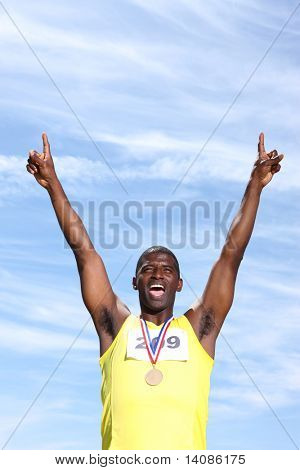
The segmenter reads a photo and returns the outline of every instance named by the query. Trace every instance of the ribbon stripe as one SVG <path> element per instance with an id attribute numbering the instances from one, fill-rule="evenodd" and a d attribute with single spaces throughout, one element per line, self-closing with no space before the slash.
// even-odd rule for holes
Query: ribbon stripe
<path id="1" fill-rule="evenodd" d="M 144 319 L 140 318 L 141 327 L 145 343 L 149 358 L 152 364 L 156 364 L 160 353 L 167 330 L 171 322 L 174 317 L 172 316 L 165 321 L 160 330 L 156 345 L 152 344 L 152 343 L 147 323 Z"/>

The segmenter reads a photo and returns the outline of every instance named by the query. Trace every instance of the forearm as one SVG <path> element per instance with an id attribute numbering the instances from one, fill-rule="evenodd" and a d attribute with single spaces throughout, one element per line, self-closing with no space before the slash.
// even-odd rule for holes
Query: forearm
<path id="1" fill-rule="evenodd" d="M 47 189 L 60 226 L 68 243 L 74 252 L 75 255 L 88 252 L 88 250 L 93 250 L 94 247 L 84 226 L 81 219 L 72 207 L 68 199 L 58 178 L 55 178 L 51 183 Z"/>
<path id="2" fill-rule="evenodd" d="M 240 208 L 232 223 L 227 236 L 225 244 L 223 249 L 223 253 L 238 260 L 241 260 L 250 239 L 254 226 L 261 195 L 262 186 L 256 177 L 251 176 L 242 200 Z"/>

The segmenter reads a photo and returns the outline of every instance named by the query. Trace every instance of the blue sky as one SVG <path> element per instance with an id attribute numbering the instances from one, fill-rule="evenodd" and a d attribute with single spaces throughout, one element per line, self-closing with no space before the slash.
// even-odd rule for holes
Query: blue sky
<path id="1" fill-rule="evenodd" d="M 27 152 L 33 148 L 40 149 L 42 130 L 48 133 L 59 177 L 71 201 L 82 204 L 82 215 L 106 264 L 111 280 L 117 277 L 123 265 L 127 263 L 113 288 L 136 314 L 140 306 L 130 283 L 138 256 L 150 244 L 153 228 L 144 201 L 182 201 L 188 209 L 194 201 L 204 201 L 210 211 L 207 219 L 199 218 L 197 236 L 200 241 L 205 229 L 210 232 L 207 248 L 194 249 L 189 234 L 185 247 L 175 250 L 186 282 L 183 292 L 177 297 L 175 314 L 183 313 L 202 291 L 220 248 L 215 242 L 215 202 L 225 209 L 230 201 L 235 202 L 230 221 L 238 208 L 255 158 L 259 131 L 265 131 L 267 149 L 276 148 L 286 156 L 283 167 L 263 193 L 254 233 L 239 271 L 235 300 L 218 341 L 212 380 L 207 441 L 208 449 L 291 449 L 300 444 L 299 417 L 300 378 L 299 371 L 299 218 L 300 174 L 298 161 L 300 88 L 299 71 L 300 11 L 295 14 L 205 148 L 176 192 L 172 192 L 296 6 L 298 2 L 159 0 L 153 3 L 142 0 L 103 2 L 18 2 L 9 0 L 3 4 L 67 101 L 68 106 L 6 13 L 1 7 L 0 190 L 1 230 L 0 260 L 1 288 L 1 415 L 0 438 L 4 443 L 88 318 L 88 314 L 81 299 L 79 280 L 72 252 L 66 248 L 47 194 L 26 171 Z M 100 448 L 100 370 L 98 362 L 99 348 L 97 337 L 90 322 L 8 444 L 7 449 L 83 449 Z M 104 249 L 100 242 L 110 223 L 120 222 L 127 201 L 138 201 L 142 206 L 142 246 L 128 250 L 121 241 L 116 249 Z M 88 205 L 94 202 L 97 212 L 102 201 L 116 201 L 121 212 L 117 219 L 110 214 L 104 219 L 96 212 L 94 228 L 89 220 Z M 163 208 L 157 233 L 157 243 L 167 244 Z M 93 139 L 119 178 L 115 178 L 89 137 Z M 175 239 L 180 235 L 180 220 L 176 216 L 172 229 Z"/>

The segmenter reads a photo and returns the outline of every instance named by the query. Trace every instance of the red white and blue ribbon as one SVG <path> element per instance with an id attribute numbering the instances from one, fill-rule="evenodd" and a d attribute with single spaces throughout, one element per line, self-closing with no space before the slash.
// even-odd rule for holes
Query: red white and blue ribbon
<path id="1" fill-rule="evenodd" d="M 149 358 L 152 364 L 156 364 L 161 350 L 163 346 L 164 339 L 168 328 L 170 324 L 174 317 L 172 316 L 165 321 L 161 328 L 157 339 L 156 344 L 152 344 L 152 343 L 147 323 L 144 319 L 140 318 L 141 327 L 145 343 Z"/>

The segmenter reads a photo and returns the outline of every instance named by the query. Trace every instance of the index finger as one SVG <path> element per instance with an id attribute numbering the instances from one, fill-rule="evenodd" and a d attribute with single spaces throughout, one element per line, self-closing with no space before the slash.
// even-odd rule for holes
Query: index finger
<path id="1" fill-rule="evenodd" d="M 260 156 L 264 153 L 265 153 L 264 138 L 264 134 L 262 131 L 259 136 L 258 148 L 258 152 Z"/>
<path id="2" fill-rule="evenodd" d="M 47 136 L 45 132 L 42 133 L 43 147 L 43 153 L 44 153 L 46 157 L 50 155 L 50 147 L 49 142 Z"/>

